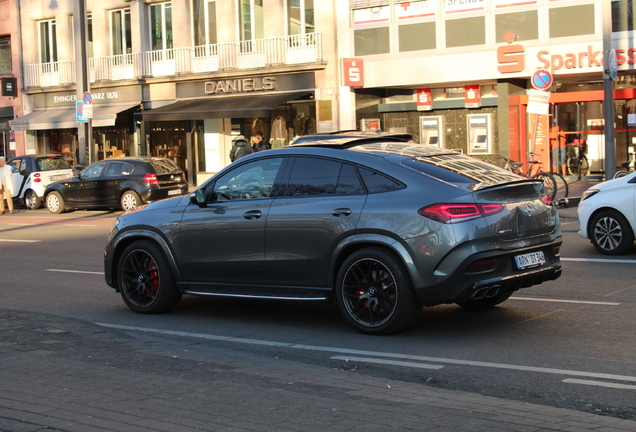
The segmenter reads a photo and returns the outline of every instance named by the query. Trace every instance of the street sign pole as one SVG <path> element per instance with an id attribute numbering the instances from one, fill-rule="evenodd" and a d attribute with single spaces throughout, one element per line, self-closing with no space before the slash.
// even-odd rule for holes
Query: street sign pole
<path id="1" fill-rule="evenodd" d="M 87 38 L 87 22 L 85 0 L 77 0 L 73 2 L 73 25 L 75 37 L 75 59 L 76 81 L 76 89 L 77 101 L 82 101 L 83 94 L 90 90 L 89 86 L 88 65 Z M 92 141 L 92 123 L 90 118 L 87 122 L 78 123 L 78 144 L 79 150 L 78 154 L 79 158 L 75 164 L 87 165 L 94 160 Z"/>
<path id="2" fill-rule="evenodd" d="M 603 104 L 604 118 L 605 152 L 605 179 L 610 179 L 614 176 L 616 169 L 615 138 L 614 117 L 614 89 L 612 76 L 617 73 L 611 73 L 611 69 L 612 33 L 611 6 L 611 2 L 605 0 L 602 7 L 603 27 L 603 80 L 604 100 Z"/>
<path id="3" fill-rule="evenodd" d="M 553 78 L 549 71 L 539 70 L 534 73 L 531 78 L 531 83 L 536 90 L 528 90 L 528 99 L 527 112 L 534 115 L 534 119 L 533 130 L 527 155 L 532 157 L 534 154 L 536 143 L 539 120 L 539 115 L 549 115 L 549 105 L 550 95 L 549 91 L 545 91 L 553 84 Z"/>

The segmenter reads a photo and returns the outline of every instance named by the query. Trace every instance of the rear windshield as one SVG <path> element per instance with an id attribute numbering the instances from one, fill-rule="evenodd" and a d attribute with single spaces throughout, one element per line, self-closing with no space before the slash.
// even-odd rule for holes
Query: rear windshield
<path id="1" fill-rule="evenodd" d="M 170 174 L 177 173 L 181 172 L 181 170 L 176 163 L 169 159 L 154 159 L 150 162 L 153 167 L 157 175 Z"/>
<path id="2" fill-rule="evenodd" d="M 488 187 L 522 180 L 523 178 L 509 171 L 490 163 L 461 154 L 440 154 L 434 156 L 416 157 L 402 162 L 402 164 L 445 182 L 456 184 L 468 184 L 470 189 L 482 189 Z"/>
<path id="3" fill-rule="evenodd" d="M 45 158 L 40 158 L 36 160 L 37 168 L 38 166 L 38 171 L 46 171 L 67 169 L 71 169 L 71 167 L 67 161 L 61 157 L 57 158 L 53 157 L 49 157 Z"/>

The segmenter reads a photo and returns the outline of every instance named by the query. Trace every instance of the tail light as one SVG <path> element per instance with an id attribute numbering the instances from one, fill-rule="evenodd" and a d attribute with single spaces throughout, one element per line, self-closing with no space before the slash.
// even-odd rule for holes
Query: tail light
<path id="1" fill-rule="evenodd" d="M 144 175 L 143 180 L 150 185 L 158 185 L 159 183 L 156 174 L 146 173 L 148 174 Z"/>
<path id="2" fill-rule="evenodd" d="M 186 177 L 185 172 L 182 171 L 181 176 L 184 183 L 187 183 L 187 181 Z"/>
<path id="3" fill-rule="evenodd" d="M 34 177 L 33 182 L 38 183 L 42 181 L 41 176 L 41 174 L 39 173 L 35 173 L 33 177 Z"/>
<path id="4" fill-rule="evenodd" d="M 550 206 L 554 204 L 550 197 L 547 195 L 545 195 L 541 200 L 543 203 Z"/>
<path id="5" fill-rule="evenodd" d="M 501 212 L 505 207 L 501 204 L 436 204 L 418 209 L 418 214 L 436 221 L 443 223 L 457 223 L 477 218 L 481 216 L 487 216 Z"/>

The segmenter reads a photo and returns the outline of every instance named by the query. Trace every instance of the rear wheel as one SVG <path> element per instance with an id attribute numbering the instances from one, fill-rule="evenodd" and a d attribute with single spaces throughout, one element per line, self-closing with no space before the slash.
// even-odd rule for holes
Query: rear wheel
<path id="1" fill-rule="evenodd" d="M 25 192 L 24 199 L 24 203 L 27 208 L 27 209 L 32 210 L 38 209 L 42 206 L 42 202 L 41 198 L 37 196 L 34 191 L 29 189 Z"/>
<path id="2" fill-rule="evenodd" d="M 540 179 L 543 181 L 546 194 L 550 199 L 552 201 L 554 201 L 557 193 L 557 184 L 555 178 L 549 173 L 543 172 L 539 172 L 532 178 Z"/>
<path id="3" fill-rule="evenodd" d="M 412 326 L 420 316 L 422 307 L 416 295 L 411 281 L 407 271 L 397 256 L 391 252 L 377 248 L 365 248 L 354 253 L 346 259 L 338 273 L 336 289 L 336 299 L 341 313 L 355 328 L 364 333 L 377 335 L 394 333 Z"/>
<path id="4" fill-rule="evenodd" d="M 554 201 L 555 203 L 562 199 L 567 198 L 569 194 L 569 187 L 566 180 L 560 173 L 550 172 L 554 179 L 556 184 L 556 195 Z"/>
<path id="5" fill-rule="evenodd" d="M 127 212 L 142 204 L 142 201 L 139 195 L 134 191 L 127 191 L 122 194 L 120 200 L 120 204 L 123 211 Z"/>
<path id="6" fill-rule="evenodd" d="M 55 191 L 48 194 L 46 198 L 46 205 L 50 212 L 59 214 L 65 212 L 65 204 L 63 199 L 60 193 Z"/>
<path id="7" fill-rule="evenodd" d="M 138 313 L 149 314 L 160 313 L 168 311 L 175 307 L 181 299 L 181 294 L 176 287 L 175 280 L 171 270 L 170 265 L 162 250 L 154 243 L 145 240 L 134 242 L 124 250 L 118 265 L 118 285 L 123 299 L 130 309 Z"/>
<path id="8" fill-rule="evenodd" d="M 573 157 L 569 158 L 568 163 L 568 168 L 570 175 L 575 176 L 586 176 L 589 172 L 589 163 L 587 158 L 585 155 L 581 155 L 580 162 L 579 166 L 579 157 Z"/>
<path id="9" fill-rule="evenodd" d="M 594 246 L 600 253 L 608 255 L 618 255 L 626 253 L 632 247 L 634 240 L 634 234 L 632 228 L 623 215 L 613 210 L 606 210 L 601 212 L 593 218 L 589 235 Z"/>

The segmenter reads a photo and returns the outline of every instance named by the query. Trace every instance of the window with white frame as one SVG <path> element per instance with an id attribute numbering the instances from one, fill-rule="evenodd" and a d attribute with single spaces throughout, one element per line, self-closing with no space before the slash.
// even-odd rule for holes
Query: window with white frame
<path id="1" fill-rule="evenodd" d="M 239 40 L 243 41 L 247 41 L 264 38 L 264 25 L 263 16 L 264 12 L 263 5 L 263 0 L 238 0 L 239 6 Z"/>
<path id="2" fill-rule="evenodd" d="M 110 12 L 111 44 L 111 55 L 117 55 L 132 53 L 132 42 L 131 21 L 130 8 L 115 10 Z"/>
<path id="3" fill-rule="evenodd" d="M 216 5 L 216 0 L 192 0 L 192 18 L 193 40 L 195 46 L 210 45 L 217 43 L 217 28 Z"/>
<path id="4" fill-rule="evenodd" d="M 54 18 L 50 20 L 39 21 L 38 26 L 39 51 L 40 55 L 40 62 L 43 63 L 57 62 L 57 52 L 56 29 L 56 22 Z"/>
<path id="5" fill-rule="evenodd" d="M 150 13 L 151 49 L 154 51 L 172 49 L 173 45 L 172 14 L 171 3 L 159 3 L 150 6 Z"/>
<path id="6" fill-rule="evenodd" d="M 315 32 L 314 13 L 314 0 L 287 0 L 287 10 L 288 32 L 289 35 L 295 35 Z"/>

